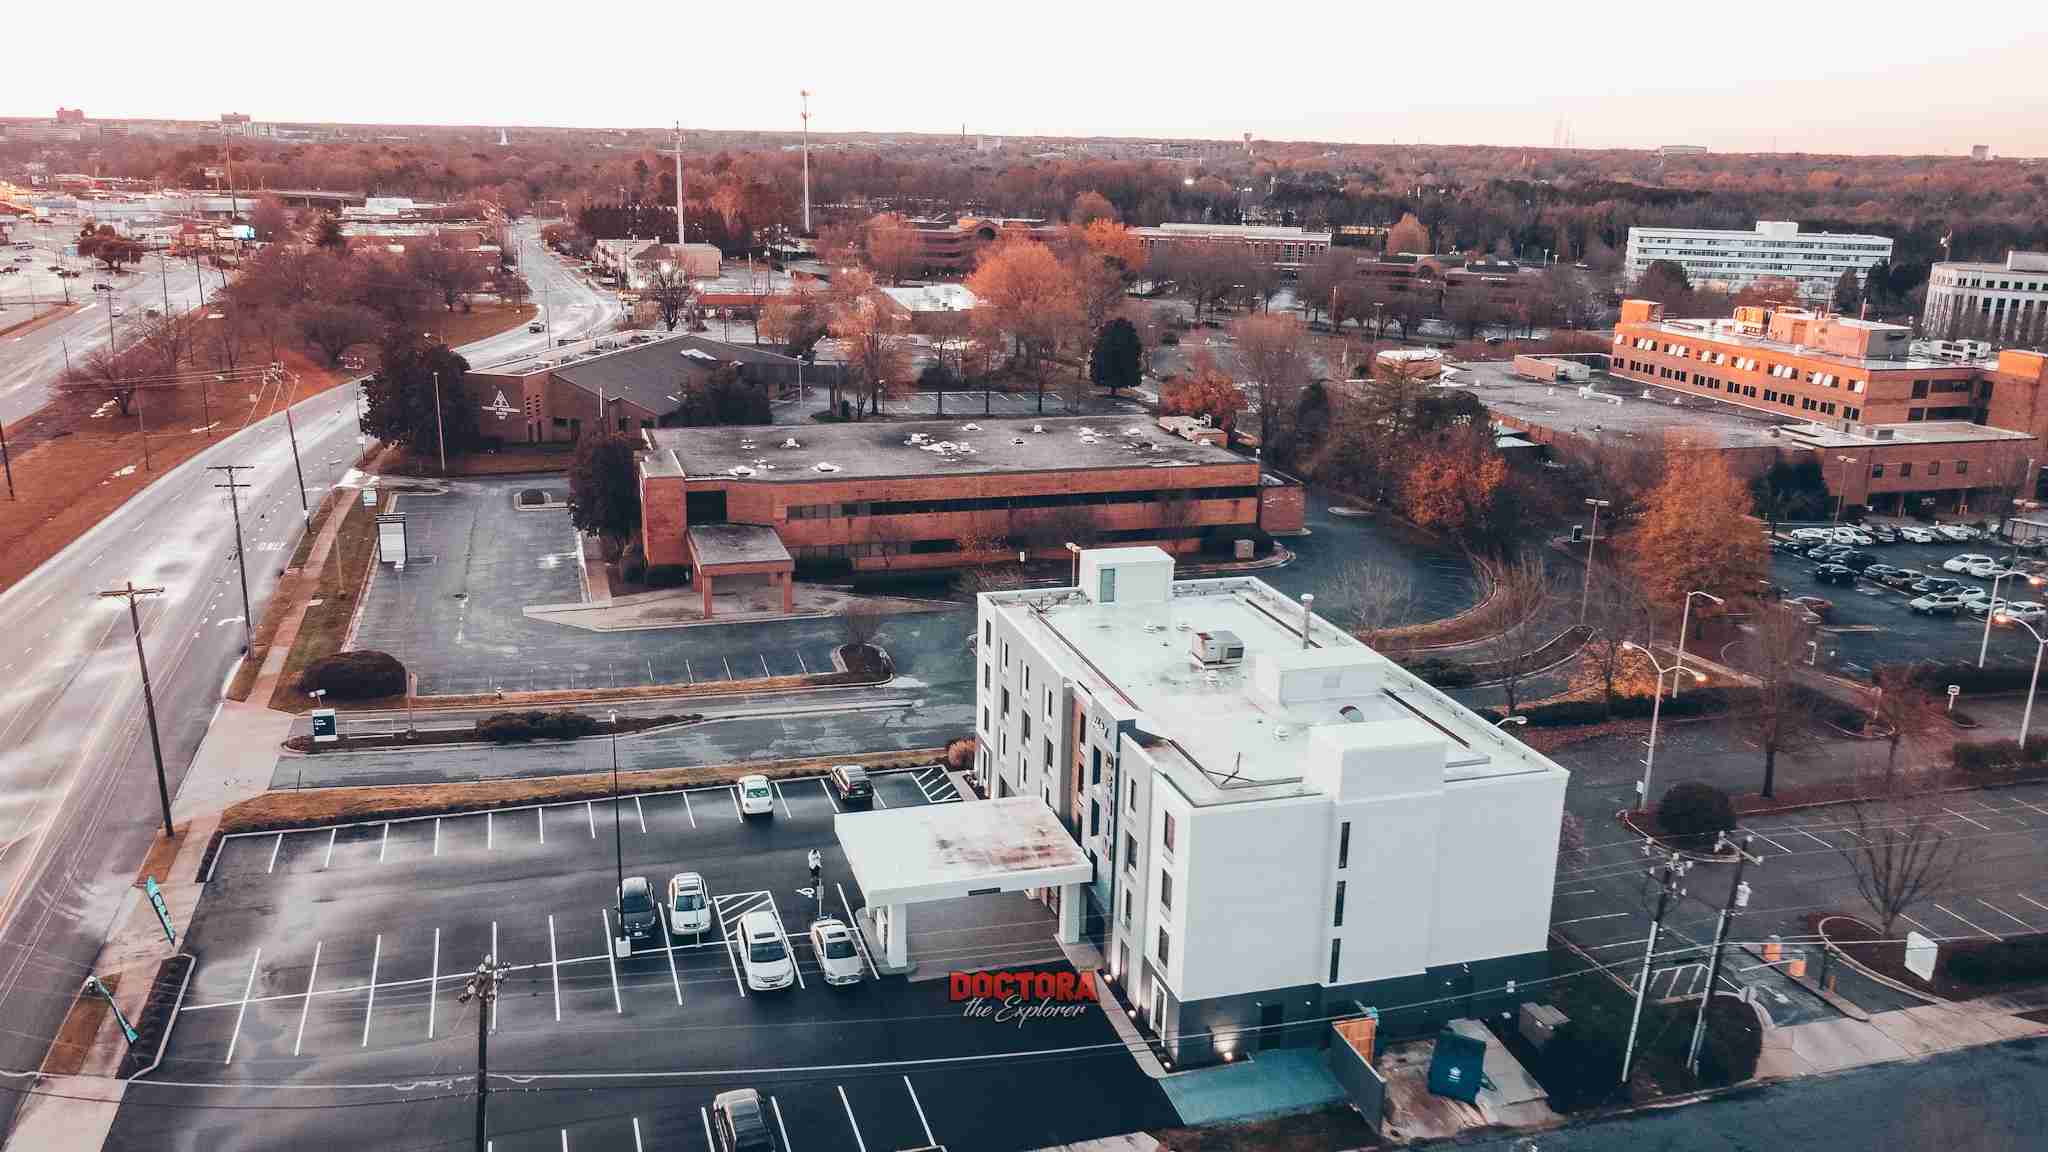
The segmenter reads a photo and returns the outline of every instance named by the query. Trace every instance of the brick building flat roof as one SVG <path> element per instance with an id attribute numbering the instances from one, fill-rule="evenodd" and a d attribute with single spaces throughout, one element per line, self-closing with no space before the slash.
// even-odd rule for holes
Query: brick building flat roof
<path id="1" fill-rule="evenodd" d="M 1627 333 L 1654 332 L 1667 336 L 1819 361 L 1824 361 L 1869 371 L 1924 371 L 1940 369 L 1969 369 L 1971 365 L 1923 357 L 1910 357 L 1893 359 L 1847 356 L 1812 345 L 1796 345 L 1739 331 L 1731 321 L 1679 319 L 1618 324 L 1618 330 Z M 1890 327 L 1882 324 L 1836 318 L 1832 322 L 1840 325 L 1871 328 Z"/>
<path id="2" fill-rule="evenodd" d="M 797 427 L 762 426 L 647 429 L 642 434 L 650 450 L 642 454 L 643 468 L 652 476 L 724 477 L 781 483 L 977 474 L 1236 464 L 1255 469 L 1254 461 L 1223 448 L 1184 440 L 1139 417 L 1100 416 L 1005 420 L 872 421 Z"/>
<path id="3" fill-rule="evenodd" d="M 687 532 L 692 554 L 701 567 L 711 568 L 735 564 L 792 563 L 792 558 L 775 530 L 766 526 L 723 523 L 689 524 Z"/>

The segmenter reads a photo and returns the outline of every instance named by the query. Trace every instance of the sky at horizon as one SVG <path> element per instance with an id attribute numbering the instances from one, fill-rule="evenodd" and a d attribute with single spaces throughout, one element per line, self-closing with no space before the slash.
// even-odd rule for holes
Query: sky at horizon
<path id="1" fill-rule="evenodd" d="M 1903 3 L 1751 9 L 1476 2 L 1449 9 L 1352 4 L 1298 5 L 1260 22 L 1184 4 L 1087 4 L 1058 0 L 1012 14 L 916 0 L 863 11 L 799 0 L 766 10 L 731 8 L 691 12 L 630 0 L 581 29 L 560 6 L 515 2 L 492 6 L 488 22 L 475 6 L 366 0 L 344 10 L 223 0 L 197 13 L 117 0 L 92 8 L 93 24 L 138 35 L 134 54 L 69 48 L 82 29 L 73 11 L 41 3 L 9 20 L 15 50 L 0 78 L 0 116 L 50 116 L 61 103 L 96 117 L 212 119 L 229 110 L 278 121 L 615 127 L 796 130 L 800 89 L 809 88 L 815 131 L 1179 137 L 1528 146 L 1638 148 L 1691 143 L 1719 151 L 1963 154 L 1979 143 L 2005 156 L 2048 156 L 2048 10 L 2033 0 L 1984 0 L 1965 21 L 1942 21 Z"/>

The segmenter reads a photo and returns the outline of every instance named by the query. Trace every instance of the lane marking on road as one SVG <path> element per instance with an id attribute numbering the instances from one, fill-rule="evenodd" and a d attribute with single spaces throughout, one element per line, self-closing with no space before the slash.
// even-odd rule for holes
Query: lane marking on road
<path id="1" fill-rule="evenodd" d="M 307 988 L 302 1006 L 302 1012 L 294 1044 L 293 1056 L 300 1056 L 311 1001 L 316 981 L 322 946 L 322 941 L 316 940 L 316 946 L 309 974 Z"/>
<path id="2" fill-rule="evenodd" d="M 428 985 L 429 999 L 429 1011 L 427 1031 L 427 1039 L 432 1040 L 434 1035 L 438 984 L 438 960 L 441 929 L 437 926 L 434 930 L 432 960 Z"/>
<path id="3" fill-rule="evenodd" d="M 634 798 L 636 811 L 636 818 L 638 822 L 640 831 L 643 835 L 647 833 L 644 816 L 644 809 L 640 798 L 637 794 Z"/>
<path id="4" fill-rule="evenodd" d="M 1973 923 L 1952 910 L 1937 902 L 1932 904 L 1934 908 L 1956 919 L 1973 930 L 1995 940 L 2003 939 L 1996 934 Z"/>
<path id="5" fill-rule="evenodd" d="M 772 891 L 766 893 L 770 909 L 776 920 L 779 928 L 783 928 L 783 933 L 785 937 L 785 947 L 789 954 L 793 973 L 800 989 L 805 987 L 801 970 L 802 966 L 798 963 L 793 949 L 788 945 L 786 928 L 781 916 Z"/>
<path id="6" fill-rule="evenodd" d="M 660 913 L 666 937 L 665 951 L 670 969 L 677 1005 L 683 1005 L 683 997 L 674 957 L 675 949 L 675 933 L 668 906 L 664 906 Z"/>
<path id="7" fill-rule="evenodd" d="M 636 1114 L 632 1119 L 632 1127 L 635 1152 L 644 1152 L 639 1119 Z"/>
<path id="8" fill-rule="evenodd" d="M 330 836 L 323 860 L 322 869 L 324 870 L 330 867 L 334 848 L 339 828 L 331 828 Z"/>
<path id="9" fill-rule="evenodd" d="M 272 851 L 269 858 L 269 862 L 266 868 L 266 873 L 274 873 L 275 865 L 282 840 L 283 833 L 279 832 L 275 837 Z"/>
<path id="10" fill-rule="evenodd" d="M 1981 898 L 1976 898 L 1976 902 L 2014 922 L 2029 932 L 2033 931 L 2033 926 L 2001 908 Z"/>
<path id="11" fill-rule="evenodd" d="M 594 807 L 592 801 L 586 800 L 586 814 L 590 838 L 594 840 L 596 836 L 594 820 Z"/>
<path id="12" fill-rule="evenodd" d="M 718 1147 L 713 1138 L 708 1118 L 708 1111 L 700 1105 L 700 1119 L 702 1120 L 707 1152 L 718 1152 Z"/>
<path id="13" fill-rule="evenodd" d="M 373 1016 L 377 974 L 381 958 L 381 933 L 375 937 L 373 949 L 373 961 L 369 984 L 369 996 L 367 1004 L 361 1046 L 366 1048 L 370 1033 L 371 1021 Z"/>
<path id="14" fill-rule="evenodd" d="M 1588 888 L 1576 889 L 1568 891 L 1557 892 L 1553 895 L 1560 896 L 1567 896 L 1593 894 L 1598 892 L 1598 888 L 1589 887 Z"/>
<path id="15" fill-rule="evenodd" d="M 772 1109 L 776 1119 L 777 1128 L 782 1137 L 782 1148 L 787 1149 L 793 1149 L 788 1137 L 782 1114 L 779 1107 L 779 1099 L 771 1094 L 770 1099 Z"/>
<path id="16" fill-rule="evenodd" d="M 730 667 L 729 660 L 725 657 L 721 655 L 721 662 L 725 668 L 726 678 L 729 681 L 735 679 Z"/>
<path id="17" fill-rule="evenodd" d="M 857 949 L 868 966 L 874 979 L 879 980 L 879 974 L 871 955 L 865 945 L 864 934 L 859 928 L 858 922 L 852 911 L 842 885 L 834 883 L 846 914 L 846 919 L 856 943 Z"/>
<path id="18" fill-rule="evenodd" d="M 771 780 L 771 786 L 774 790 L 778 801 L 782 807 L 786 818 L 793 819 L 791 812 L 778 782 Z"/>
<path id="19" fill-rule="evenodd" d="M 555 1020 L 559 1022 L 561 1018 L 561 1006 L 559 986 L 559 960 L 556 946 L 553 914 L 548 914 L 551 978 L 553 986 Z"/>
<path id="20" fill-rule="evenodd" d="M 623 1009 L 616 964 L 616 949 L 613 943 L 612 928 L 609 909 L 601 909 L 601 918 L 603 922 L 606 945 L 606 955 L 615 1001 L 615 1014 L 622 1014 Z M 619 930 L 621 937 L 626 933 L 622 918 Z"/>
<path id="21" fill-rule="evenodd" d="M 1943 811 L 1960 819 L 1984 831 L 1990 831 L 1988 826 L 1968 816 L 1949 808 L 1943 807 Z"/>
<path id="22" fill-rule="evenodd" d="M 729 927 L 724 912 L 725 897 L 715 897 L 712 903 L 714 913 L 728 960 L 738 989 L 743 998 L 747 996 L 745 982 L 740 972 L 736 948 L 737 927 Z"/>
<path id="23" fill-rule="evenodd" d="M 916 1092 L 908 1076 L 904 1074 L 903 1079 L 906 1090 L 910 1097 L 923 1129 L 927 1146 L 936 1147 L 937 1142 L 931 1129 Z"/>
<path id="24" fill-rule="evenodd" d="M 859 1152 L 866 1152 L 865 1143 L 853 1113 L 843 1085 L 837 1085 L 837 1090 L 840 1097 L 850 1126 L 854 1134 Z"/>
<path id="25" fill-rule="evenodd" d="M 738 791 L 737 787 L 728 787 L 726 790 L 732 802 L 736 818 L 744 822 L 745 817 L 740 805 L 738 798 Z"/>
<path id="26" fill-rule="evenodd" d="M 694 674 L 689 659 L 685 660 L 687 681 L 690 685 L 694 685 Z"/>
<path id="27" fill-rule="evenodd" d="M 826 780 L 820 776 L 818 783 L 836 813 L 843 811 Z"/>
<path id="28" fill-rule="evenodd" d="M 388 844 L 390 825 L 387 820 L 383 826 L 380 842 L 378 861 L 380 863 L 385 862 Z"/>
<path id="29" fill-rule="evenodd" d="M 487 850 L 494 850 L 494 826 L 493 813 L 489 811 L 486 812 L 487 838 Z"/>
<path id="30" fill-rule="evenodd" d="M 434 826 L 434 836 L 432 853 L 433 857 L 438 858 L 439 852 L 441 833 L 441 818 L 436 816 Z"/>
<path id="31" fill-rule="evenodd" d="M 804 675 L 808 675 L 808 669 L 801 650 L 797 650 L 796 655 L 800 668 L 800 673 Z"/>
<path id="32" fill-rule="evenodd" d="M 502 959 L 499 953 L 498 932 L 498 921 L 493 920 L 491 926 L 491 946 L 490 959 L 493 965 L 502 966 Z M 491 1018 L 489 1026 L 491 1032 L 496 1032 L 498 1028 L 498 1001 L 503 997 L 493 997 L 491 1004 Z"/>
<path id="33" fill-rule="evenodd" d="M 688 792 L 684 792 L 683 797 L 686 809 L 686 813 L 689 818 L 691 826 L 694 830 L 698 826 Z"/>
<path id="34" fill-rule="evenodd" d="M 1581 917 L 1553 922 L 1552 927 L 1560 927 L 1568 924 L 1617 918 L 1632 915 L 1628 911 L 1611 913 Z"/>
<path id="35" fill-rule="evenodd" d="M 539 843 L 545 845 L 545 808 L 542 806 L 536 806 L 539 836 Z"/>
<path id="36" fill-rule="evenodd" d="M 245 991 L 238 1008 L 235 1025 L 223 1063 L 231 1064 L 249 999 L 253 989 L 253 983 L 260 958 L 261 950 L 259 946 L 252 957 L 251 967 L 245 985 Z"/>

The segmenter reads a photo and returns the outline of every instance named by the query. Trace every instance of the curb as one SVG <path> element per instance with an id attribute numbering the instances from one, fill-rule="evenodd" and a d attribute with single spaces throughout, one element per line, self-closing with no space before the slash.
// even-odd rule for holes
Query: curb
<path id="1" fill-rule="evenodd" d="M 1738 858 L 1738 854 L 1721 855 L 1674 847 L 1668 844 L 1654 833 L 1643 830 L 1635 823 L 1634 814 L 1648 809 L 1624 809 L 1617 811 L 1617 819 L 1622 825 L 1664 851 L 1677 854 L 1682 858 L 1695 863 L 1732 863 Z"/>

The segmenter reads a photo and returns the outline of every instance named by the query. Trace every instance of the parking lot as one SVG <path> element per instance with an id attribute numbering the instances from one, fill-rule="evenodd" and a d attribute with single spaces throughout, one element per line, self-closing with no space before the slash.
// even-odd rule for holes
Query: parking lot
<path id="1" fill-rule="evenodd" d="M 1814 577 L 1817 562 L 1776 550 L 1771 555 L 1772 580 L 1797 595 L 1819 595 L 1836 605 L 1821 633 L 1820 662 L 1866 680 L 1877 663 L 1975 661 L 1983 633 L 1984 619 L 1963 612 L 1953 617 L 1917 615 L 1906 606 L 1914 594 L 1861 579 L 1852 586 L 1819 583 Z M 2004 558 L 2007 550 L 1991 539 L 1923 545 L 1904 542 L 1863 548 L 1883 564 L 1956 579 L 1966 588 L 1987 586 L 1989 582 L 1941 570 L 1942 562 L 1966 552 Z M 1993 626 L 1988 661 L 2027 664 L 2032 661 L 2034 644 L 2022 628 Z M 2000 583 L 1999 597 L 2012 600 L 2048 599 L 2048 589 L 2014 588 L 2016 577 Z"/>
<path id="2" fill-rule="evenodd" d="M 2048 785 L 2034 784 L 1993 791 L 1954 793 L 1942 798 L 1937 824 L 1966 855 L 1945 882 L 1934 886 L 1901 916 L 1901 927 L 1941 940 L 1996 938 L 2048 930 L 2048 883 L 2035 864 L 2048 838 Z M 1753 897 L 1730 931 L 1730 941 L 1762 942 L 1775 935 L 1789 942 L 1812 938 L 1804 917 L 1813 912 L 1840 912 L 1870 920 L 1873 916 L 1857 890 L 1854 854 L 1865 837 L 1849 808 L 1829 807 L 1755 818 L 1742 824 L 1763 862 L 1746 873 Z M 1553 928 L 1629 982 L 1635 980 L 1656 899 L 1655 862 L 1644 856 L 1640 840 L 1611 825 L 1589 834 L 1585 860 L 1559 869 L 1553 908 Z M 1729 864 L 1696 865 L 1684 879 L 1685 895 L 1672 905 L 1649 982 L 1653 996 L 1695 995 L 1706 979 L 1707 948 L 1731 881 Z M 1778 1024 L 1826 1017 L 1834 1010 L 1749 954 L 1731 949 L 1721 977 L 1726 992 L 1755 983 L 1759 998 Z M 1902 997 L 1898 1003 L 1860 1003 L 1870 1011 L 1915 1003 Z M 1872 823 L 1901 818 L 1895 811 L 1877 808 Z M 1819 965 L 1818 948 L 1802 953 L 1810 965 Z"/>
<path id="3" fill-rule="evenodd" d="M 792 1148 L 1021 1148 L 1115 1131 L 1173 1119 L 1162 1095 L 1124 1053 L 1098 1009 L 1080 1018 L 1003 1023 L 965 1018 L 936 974 L 949 967 L 1064 965 L 1043 918 L 991 899 L 976 918 L 950 917 L 912 935 L 919 979 L 868 977 L 846 988 L 825 985 L 805 934 L 816 912 L 851 920 L 863 901 L 830 832 L 839 804 L 820 777 L 778 781 L 772 817 L 744 819 L 727 785 L 625 798 L 617 807 L 617 846 L 626 876 L 645 875 L 659 898 L 671 873 L 701 872 L 712 896 L 713 930 L 639 943 L 626 958 L 613 955 L 614 808 L 601 800 L 228 838 L 184 944 L 198 959 L 155 1081 L 222 1086 L 205 1098 L 226 1108 L 287 1081 L 331 1106 L 281 1119 L 278 1143 L 424 1148 L 465 1133 L 466 1104 L 435 1092 L 367 1089 L 472 1073 L 477 1009 L 458 1000 L 465 978 L 490 954 L 507 973 L 490 1025 L 495 1147 L 705 1148 L 702 1111 L 716 1092 L 749 1085 L 764 1092 Z M 170 1088 L 131 1095 L 109 1147 L 206 1147 L 206 1112 Z M 788 932 L 800 985 L 774 993 L 748 990 L 731 932 L 742 914 L 766 909 Z M 959 801 L 944 771 L 934 768 L 879 775 L 876 807 Z M 980 1065 L 1018 1051 L 1069 1050 L 1074 1059 L 1004 1062 L 1005 1083 L 1036 1086 L 1016 1095 L 948 1090 Z M 814 847 L 824 854 L 822 893 L 812 891 L 805 856 Z M 1081 1091 L 1077 1108 L 1046 1118 L 1040 1105 Z"/>

